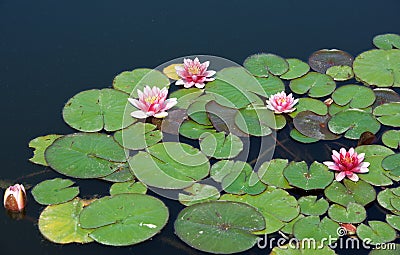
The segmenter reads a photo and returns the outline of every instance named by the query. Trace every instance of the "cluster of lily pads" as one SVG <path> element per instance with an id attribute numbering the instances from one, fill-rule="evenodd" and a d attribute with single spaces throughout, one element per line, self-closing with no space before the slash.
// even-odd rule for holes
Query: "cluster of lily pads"
<path id="1" fill-rule="evenodd" d="M 111 183 L 109 196 L 86 199 L 79 198 L 79 189 L 71 179 L 56 178 L 38 183 L 31 192 L 37 202 L 46 206 L 39 218 L 39 229 L 45 238 L 56 243 L 86 243 L 94 241 L 105 245 L 120 246 L 133 245 L 149 239 L 161 231 L 169 219 L 168 209 L 161 200 L 146 193 L 148 189 L 175 191 L 180 202 L 186 206 L 175 219 L 175 232 L 179 238 L 193 248 L 212 253 L 228 254 L 247 250 L 256 245 L 259 236 L 279 233 L 299 239 L 312 238 L 319 241 L 329 236 L 339 238 L 338 228 L 352 229 L 347 233 L 351 238 L 370 239 L 372 244 L 393 242 L 400 232 L 400 188 L 396 186 L 400 179 L 400 130 L 396 130 L 400 125 L 400 97 L 395 88 L 400 86 L 400 35 L 387 34 L 374 37 L 374 43 L 377 48 L 362 53 L 355 58 L 342 50 L 320 50 L 312 54 L 307 63 L 295 58 L 285 59 L 273 54 L 258 54 L 247 57 L 242 67 L 236 66 L 224 68 L 215 72 L 207 71 L 207 66 L 195 65 L 196 60 L 168 65 L 162 71 L 142 68 L 120 73 L 113 81 L 113 88 L 95 89 L 80 92 L 68 101 L 63 110 L 64 121 L 78 132 L 67 135 L 53 134 L 36 138 L 28 145 L 36 150 L 31 162 L 49 167 L 70 178 L 95 179 Z M 369 162 L 369 172 L 358 175 L 361 180 L 347 179 L 339 181 L 325 164 L 316 161 L 309 165 L 305 162 L 291 162 L 287 159 L 277 158 L 255 164 L 246 161 L 242 154 L 250 149 L 250 137 L 277 137 L 276 133 L 285 128 L 290 129 L 290 137 L 301 143 L 316 143 L 321 140 L 335 140 L 341 137 L 358 141 L 363 134 L 377 134 L 383 126 L 389 130 L 382 134 L 382 144 L 361 145 L 354 149 L 357 154 L 365 154 L 364 162 Z M 287 111 L 273 111 L 266 101 L 276 94 L 287 91 L 299 99 L 291 101 L 293 108 Z M 386 221 L 367 220 L 366 207 L 376 200 L 387 212 Z M 309 247 L 286 247 L 273 248 L 273 254 L 298 254 L 309 251 Z M 180 87 L 166 98 L 167 89 L 176 82 Z M 336 254 L 327 245 L 317 254 Z M 192 140 L 190 144 L 181 142 L 180 138 Z M 164 97 L 155 97 L 162 92 Z"/>

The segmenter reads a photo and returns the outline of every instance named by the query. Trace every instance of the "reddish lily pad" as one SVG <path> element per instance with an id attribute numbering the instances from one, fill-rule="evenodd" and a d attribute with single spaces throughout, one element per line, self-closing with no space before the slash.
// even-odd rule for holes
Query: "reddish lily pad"
<path id="1" fill-rule="evenodd" d="M 348 53 L 340 50 L 334 49 L 323 49 L 313 53 L 309 58 L 308 63 L 312 69 L 318 72 L 322 73 L 326 73 L 327 69 L 333 66 L 352 66 L 352 65 L 354 58 Z"/>
<path id="2" fill-rule="evenodd" d="M 302 134 L 308 137 L 321 140 L 334 140 L 340 138 L 340 136 L 333 133 L 328 129 L 328 123 L 331 117 L 328 115 L 321 116 L 310 111 L 304 111 L 297 114 L 293 121 L 295 128 Z"/>

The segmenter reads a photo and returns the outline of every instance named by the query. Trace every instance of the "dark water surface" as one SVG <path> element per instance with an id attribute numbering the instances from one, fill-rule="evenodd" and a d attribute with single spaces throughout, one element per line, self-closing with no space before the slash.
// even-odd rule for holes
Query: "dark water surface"
<path id="1" fill-rule="evenodd" d="M 259 52 L 271 52 L 286 57 L 295 57 L 304 60 L 314 51 L 323 48 L 338 48 L 355 55 L 372 47 L 372 36 L 387 32 L 400 33 L 399 0 L 364 1 L 299 1 L 291 0 L 269 1 L 123 1 L 64 1 L 0 0 L 0 70 L 1 148 L 0 159 L 2 163 L 0 179 L 26 182 L 33 185 L 44 179 L 59 175 L 51 172 L 29 178 L 20 177 L 45 170 L 28 162 L 32 151 L 26 146 L 32 138 L 51 133 L 67 134 L 74 132 L 62 120 L 61 111 L 65 102 L 76 93 L 86 89 L 110 87 L 115 75 L 122 71 L 142 67 L 155 67 L 162 63 L 180 56 L 199 54 L 215 55 L 240 63 L 249 55 Z M 203 254 L 183 244 L 173 233 L 173 222 L 182 207 L 177 201 L 165 201 L 170 209 L 170 221 L 164 230 L 152 240 L 135 246 L 121 248 L 107 247 L 94 243 L 83 245 L 56 245 L 45 240 L 39 232 L 36 222 L 43 207 L 36 204 L 30 195 L 25 219 L 18 221 L 11 219 L 4 210 L 0 210 L 0 254 L 16 253 L 25 254 L 160 254 Z M 96 194 L 107 195 L 108 185 L 96 182 L 96 186 L 87 181 L 80 181 L 81 196 Z M 296 155 L 310 155 L 317 160 L 325 160 L 328 154 L 320 153 L 321 143 L 295 149 L 296 144 L 286 145 L 301 152 Z M 370 219 L 384 219 L 384 212 L 373 205 L 368 211 Z M 255 248 L 242 254 L 269 254 L 269 251 Z M 340 254 L 367 254 L 367 251 L 353 251 L 339 251 Z M 312 158 L 301 158 L 308 161 Z"/>

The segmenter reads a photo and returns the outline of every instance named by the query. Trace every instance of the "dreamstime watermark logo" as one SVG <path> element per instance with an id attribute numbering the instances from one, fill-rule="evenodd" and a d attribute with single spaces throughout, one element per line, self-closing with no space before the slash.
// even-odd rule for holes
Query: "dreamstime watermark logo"
<path id="1" fill-rule="evenodd" d="M 234 167 L 227 160 L 225 165 L 220 164 L 222 170 L 227 168 L 236 170 L 230 175 L 229 182 L 222 183 L 214 178 L 207 176 L 211 167 L 208 159 L 217 151 L 222 149 L 217 146 L 222 135 L 214 136 L 216 131 L 225 133 L 224 151 L 239 152 L 235 157 L 225 157 L 237 161 L 254 163 L 254 169 L 258 170 L 261 164 L 272 159 L 276 143 L 274 137 L 276 133 L 274 129 L 260 125 L 256 150 L 249 150 L 254 145 L 250 138 L 252 133 L 258 130 L 254 125 L 254 117 L 259 119 L 263 123 L 262 118 L 269 118 L 269 125 L 272 127 L 276 126 L 273 111 L 263 111 L 262 117 L 258 110 L 265 106 L 266 95 L 262 85 L 242 66 L 230 60 L 220 57 L 205 55 L 179 57 L 160 65 L 136 81 L 130 97 L 134 99 L 138 97 L 137 89 L 142 89 L 146 86 L 169 86 L 169 97 L 177 97 L 178 105 L 168 110 L 168 116 L 163 119 L 155 119 L 149 118 L 142 120 L 144 123 L 155 124 L 162 133 L 162 140 L 156 151 L 146 149 L 142 152 L 128 151 L 129 162 L 134 175 L 154 192 L 169 199 L 178 199 L 180 193 L 186 193 L 185 189 L 196 183 L 214 186 L 219 192 L 234 182 L 246 166 L 238 164 Z M 171 67 L 184 63 L 184 59 L 195 59 L 197 56 L 201 62 L 210 61 L 209 70 L 216 70 L 214 89 L 208 89 L 209 83 L 205 85 L 205 89 L 199 89 L 195 88 L 187 89 L 182 86 L 177 86 L 174 79 L 170 77 L 168 85 L 165 81 L 165 70 L 174 71 Z M 206 136 L 206 131 L 199 138 L 193 133 L 200 132 L 199 128 L 209 128 L 210 135 L 207 139 L 207 153 L 202 149 L 200 153 L 203 157 L 196 154 L 190 147 L 197 147 Z M 125 147 L 129 147 L 133 135 L 122 129 L 122 140 Z M 183 126 L 192 130 L 185 136 L 193 139 L 193 143 L 181 142 Z M 250 122 L 244 119 L 242 112 L 243 107 L 250 111 L 255 110 Z M 131 119 L 130 112 L 134 110 L 131 105 L 127 104 L 124 116 Z M 256 185 L 258 179 L 250 176 L 247 183 L 249 187 Z M 204 165 L 208 165 L 208 170 L 203 177 L 201 173 Z M 146 134 L 146 126 L 142 125 L 142 133 Z M 146 160 L 146 164 L 138 164 L 140 160 Z M 179 89 L 179 93 L 172 95 L 170 94 Z M 197 118 L 204 121 L 199 123 Z M 146 138 L 141 139 L 146 143 Z"/>
<path id="2" fill-rule="evenodd" d="M 304 238 L 300 240 L 296 238 L 290 238 L 283 235 L 279 238 L 272 237 L 270 238 L 266 235 L 258 239 L 257 244 L 260 249 L 267 249 L 265 248 L 273 249 L 274 247 L 278 247 L 281 249 L 297 249 L 301 248 L 313 250 L 320 250 L 327 246 L 333 249 L 355 249 L 357 250 L 363 248 L 368 250 L 372 249 L 389 250 L 396 250 L 396 243 L 380 243 L 372 245 L 372 240 L 368 238 L 362 239 L 347 237 L 349 238 L 340 238 L 347 235 L 348 233 L 346 229 L 342 227 L 339 227 L 336 232 L 337 232 L 337 236 L 329 236 L 320 240 L 317 240 L 313 238 Z"/>

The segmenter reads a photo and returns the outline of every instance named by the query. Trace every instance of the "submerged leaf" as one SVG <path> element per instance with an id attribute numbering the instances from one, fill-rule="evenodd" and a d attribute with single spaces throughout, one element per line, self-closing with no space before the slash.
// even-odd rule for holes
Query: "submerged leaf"
<path id="1" fill-rule="evenodd" d="M 312 69 L 320 73 L 326 73 L 327 69 L 333 66 L 352 66 L 353 61 L 353 57 L 348 53 L 340 50 L 334 49 L 323 49 L 313 53 L 309 58 L 308 63 Z"/>
<path id="2" fill-rule="evenodd" d="M 325 140 L 334 140 L 340 138 L 340 136 L 333 133 L 328 129 L 328 121 L 330 121 L 330 116 L 328 115 L 321 116 L 310 111 L 304 111 L 297 114 L 295 118 L 293 119 L 293 123 L 296 129 L 302 134 L 308 137 L 320 140 L 320 139 Z"/>

